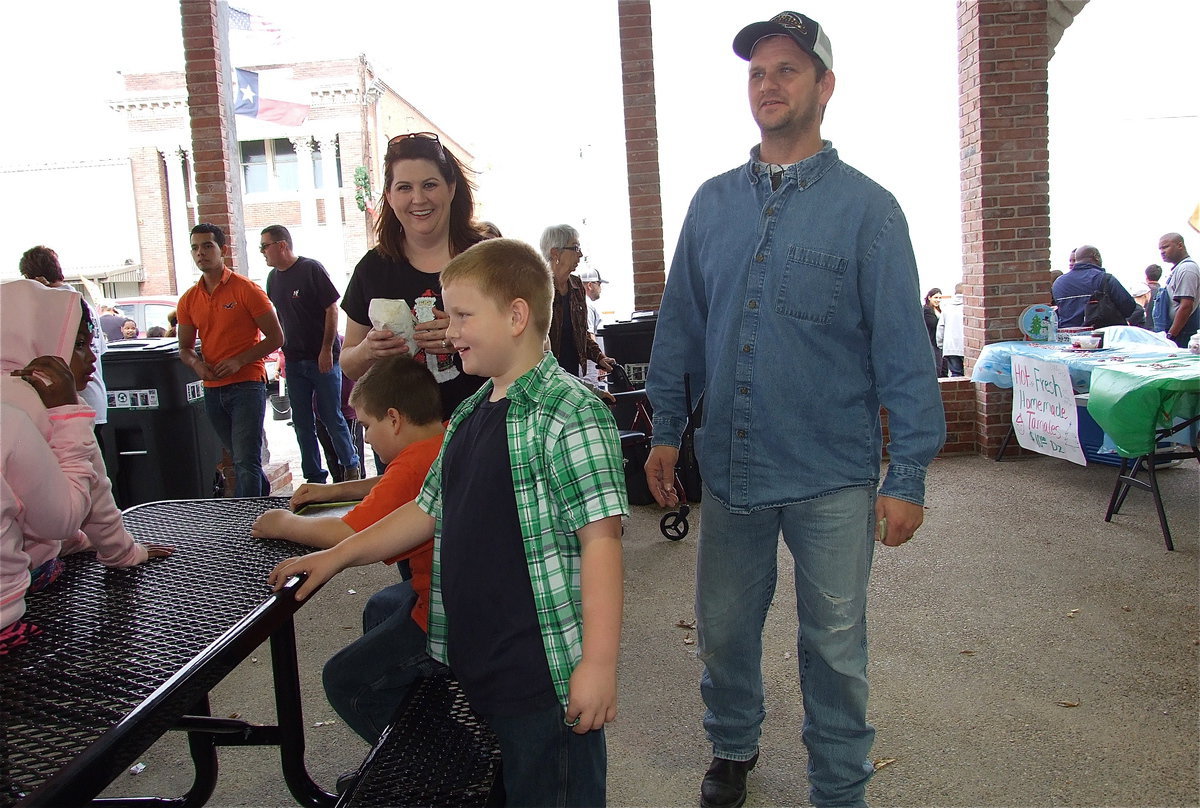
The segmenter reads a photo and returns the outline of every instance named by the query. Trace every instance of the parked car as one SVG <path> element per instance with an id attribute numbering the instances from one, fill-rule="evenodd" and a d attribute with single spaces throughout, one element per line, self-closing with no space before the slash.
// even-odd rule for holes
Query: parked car
<path id="1" fill-rule="evenodd" d="M 134 320 L 138 325 L 138 337 L 144 337 L 150 327 L 159 326 L 165 329 L 169 328 L 167 314 L 175 310 L 178 299 L 170 296 L 144 296 L 115 299 L 114 304 L 124 316 Z"/>

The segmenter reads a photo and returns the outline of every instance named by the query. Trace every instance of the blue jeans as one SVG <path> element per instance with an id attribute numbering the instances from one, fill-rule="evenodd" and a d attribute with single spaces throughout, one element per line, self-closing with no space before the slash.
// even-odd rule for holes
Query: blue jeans
<path id="1" fill-rule="evenodd" d="M 866 591 L 874 547 L 874 488 L 858 487 L 839 490 L 798 504 L 733 515 L 705 491 L 700 522 L 696 607 L 699 657 L 705 665 L 700 690 L 707 708 L 703 723 L 716 757 L 748 761 L 757 751 L 765 709 L 761 666 L 763 625 L 776 587 L 778 538 L 781 532 L 794 560 L 798 623 L 798 658 L 804 713 L 801 735 L 809 753 L 810 798 L 815 805 L 865 806 L 865 786 L 874 769 L 868 758 L 875 732 L 866 720 L 867 698 Z"/>
<path id="2" fill-rule="evenodd" d="M 602 806 L 606 804 L 606 779 L 607 757 L 604 729 L 578 734 L 564 724 L 565 713 L 560 705 L 545 710 L 513 716 L 482 715 L 498 738 L 501 752 L 505 804 L 508 808 L 555 806 Z"/>
<path id="3" fill-rule="evenodd" d="M 292 409 L 292 420 L 300 451 L 303 476 L 307 482 L 324 483 L 328 475 L 322 467 L 320 449 L 315 429 L 314 407 L 332 440 L 338 460 L 343 467 L 357 467 L 359 460 L 346 422 L 341 409 L 342 378 L 340 369 L 336 362 L 329 373 L 320 373 L 317 360 L 295 360 L 286 362 L 287 391 Z"/>
<path id="4" fill-rule="evenodd" d="M 261 458 L 266 401 L 266 384 L 262 381 L 237 383 L 216 387 L 205 387 L 205 405 L 209 419 L 223 446 L 232 455 L 236 476 L 235 497 L 265 496 L 270 493 L 269 483 L 263 471 Z"/>
<path id="5" fill-rule="evenodd" d="M 447 670 L 427 654 L 427 634 L 409 617 L 417 597 L 408 581 L 384 588 L 369 599 L 363 611 L 363 635 L 329 659 L 323 670 L 323 682 L 328 700 L 348 726 L 373 746 L 417 679 Z"/>

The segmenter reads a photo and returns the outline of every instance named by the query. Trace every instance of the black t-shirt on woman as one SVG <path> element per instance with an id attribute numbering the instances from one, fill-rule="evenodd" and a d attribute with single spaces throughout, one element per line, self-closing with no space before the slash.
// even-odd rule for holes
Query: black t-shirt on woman
<path id="1" fill-rule="evenodd" d="M 422 272 L 406 261 L 397 262 L 372 249 L 367 252 L 356 266 L 342 299 L 341 306 L 351 320 L 370 328 L 369 305 L 373 298 L 404 299 L 412 306 L 417 297 L 432 296 L 437 299 L 437 308 L 444 310 L 439 273 Z M 486 379 L 462 373 L 461 359 L 455 354 L 452 359 L 460 375 L 440 384 L 444 420 L 448 419 L 456 406 L 479 389 Z M 413 358 L 425 363 L 424 351 L 417 351 Z"/>

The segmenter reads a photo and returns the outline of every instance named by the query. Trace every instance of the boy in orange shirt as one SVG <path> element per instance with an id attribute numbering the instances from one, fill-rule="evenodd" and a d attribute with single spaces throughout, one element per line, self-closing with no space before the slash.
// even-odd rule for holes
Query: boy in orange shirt
<path id="1" fill-rule="evenodd" d="M 282 538 L 318 548 L 328 548 L 374 523 L 416 497 L 429 470 L 442 447 L 443 429 L 439 388 L 429 370 L 406 355 L 382 358 L 355 384 L 350 400 L 365 428 L 365 439 L 388 465 L 382 477 L 325 485 L 305 485 L 292 499 L 293 508 L 312 502 L 363 501 L 343 517 L 304 517 L 285 510 L 270 510 L 255 521 L 251 534 L 260 538 Z M 413 578 L 383 589 L 368 601 L 363 612 L 363 636 L 333 656 L 324 666 L 323 681 L 329 701 L 348 726 L 373 745 L 414 681 L 444 668 L 426 653 L 433 541 L 428 541 L 386 562 L 409 561 Z"/>

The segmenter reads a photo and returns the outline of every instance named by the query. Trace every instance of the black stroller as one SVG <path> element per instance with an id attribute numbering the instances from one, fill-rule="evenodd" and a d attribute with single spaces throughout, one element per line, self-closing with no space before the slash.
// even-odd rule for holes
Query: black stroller
<path id="1" fill-rule="evenodd" d="M 642 466 L 649 451 L 650 438 L 653 431 L 650 405 L 643 389 L 635 389 L 623 367 L 618 364 L 608 375 L 609 391 L 617 400 L 612 409 L 617 421 L 627 464 L 627 480 L 631 504 L 649 504 L 654 501 L 645 482 Z M 660 531 L 668 540 L 677 541 L 683 539 L 689 531 L 690 502 L 700 501 L 700 477 L 694 451 L 694 433 L 701 407 L 700 403 L 691 409 L 690 380 L 686 373 L 684 377 L 685 396 L 689 404 L 687 424 L 681 440 L 679 460 L 675 470 L 674 486 L 679 498 L 679 507 L 667 513 L 659 520 Z"/>

